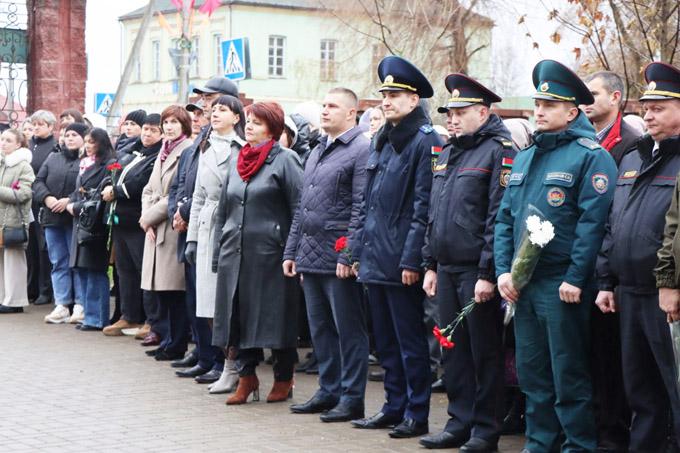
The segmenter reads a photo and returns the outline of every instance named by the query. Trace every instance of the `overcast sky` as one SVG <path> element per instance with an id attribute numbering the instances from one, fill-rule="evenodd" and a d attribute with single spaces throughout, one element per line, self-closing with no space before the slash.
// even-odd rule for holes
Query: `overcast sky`
<path id="1" fill-rule="evenodd" d="M 570 65 L 574 63 L 572 49 L 578 45 L 578 38 L 566 33 L 559 47 L 554 45 L 547 39 L 555 30 L 555 24 L 547 22 L 548 11 L 541 3 L 534 0 L 495 0 L 492 14 L 488 14 L 496 23 L 493 46 L 510 42 L 517 56 L 511 60 L 521 67 L 517 74 L 518 86 L 523 94 L 529 94 L 532 90 L 530 75 L 535 62 L 545 58 L 553 58 Z M 148 4 L 146 0 L 117 0 L 113 1 L 87 1 L 86 32 L 86 46 L 88 57 L 88 73 L 86 111 L 94 111 L 94 92 L 115 92 L 124 64 L 121 60 L 121 27 L 117 17 Z M 529 31 L 541 45 L 538 50 L 532 49 L 532 41 L 524 35 Z M 554 5 L 564 5 L 567 0 L 543 0 L 549 9 Z M 517 26 L 517 18 L 523 14 L 527 14 L 526 25 Z"/>

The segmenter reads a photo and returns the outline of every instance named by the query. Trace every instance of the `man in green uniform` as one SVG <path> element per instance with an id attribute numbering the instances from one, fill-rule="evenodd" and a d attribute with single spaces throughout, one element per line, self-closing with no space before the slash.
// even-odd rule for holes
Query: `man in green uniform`
<path id="1" fill-rule="evenodd" d="M 580 302 L 594 299 L 594 265 L 603 236 L 617 171 L 613 158 L 595 142 L 595 130 L 577 105 L 593 103 L 593 97 L 583 82 L 569 69 L 556 61 L 544 60 L 537 64 L 533 72 L 536 126 L 533 145 L 517 155 L 497 217 L 495 232 L 495 259 L 499 290 L 503 298 L 516 305 L 515 324 L 517 366 L 520 386 L 526 395 L 526 443 L 524 452 L 540 453 L 560 450 L 558 443 L 563 434 L 562 452 L 596 451 L 596 432 L 591 400 L 592 388 L 589 371 L 590 304 Z M 520 293 L 513 285 L 510 270 L 513 256 L 522 239 L 530 205 L 534 205 L 555 228 L 555 237 L 544 249 L 530 283 Z"/>

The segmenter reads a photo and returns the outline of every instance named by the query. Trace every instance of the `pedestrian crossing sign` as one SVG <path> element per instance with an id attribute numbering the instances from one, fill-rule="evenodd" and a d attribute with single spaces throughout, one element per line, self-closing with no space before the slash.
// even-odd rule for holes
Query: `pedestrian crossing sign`
<path id="1" fill-rule="evenodd" d="M 224 76 L 229 79 L 235 81 L 247 79 L 250 75 L 249 60 L 249 51 L 247 38 L 237 38 L 228 40 L 222 42 L 222 57 L 224 69 Z"/>
<path id="2" fill-rule="evenodd" d="M 95 106 L 94 111 L 99 114 L 104 115 L 108 115 L 110 109 L 113 103 L 113 100 L 115 96 L 115 93 L 95 93 Z"/>

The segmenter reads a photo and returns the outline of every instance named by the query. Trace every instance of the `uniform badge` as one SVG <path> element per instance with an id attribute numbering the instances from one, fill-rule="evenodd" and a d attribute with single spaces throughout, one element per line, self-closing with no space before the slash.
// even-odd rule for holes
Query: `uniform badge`
<path id="1" fill-rule="evenodd" d="M 460 91 L 458 89 L 454 89 L 451 93 L 451 97 L 453 98 L 457 98 L 460 97 Z"/>
<path id="2" fill-rule="evenodd" d="M 637 171 L 635 170 L 630 170 L 632 171 L 627 171 L 623 174 L 622 178 L 632 178 L 636 177 L 637 173 Z"/>
<path id="3" fill-rule="evenodd" d="M 608 176 L 602 173 L 597 173 L 592 176 L 592 184 L 596 192 L 603 194 L 607 192 L 609 180 L 608 181 Z"/>
<path id="4" fill-rule="evenodd" d="M 447 169 L 447 164 L 442 164 L 436 165 L 436 163 L 433 167 L 433 172 L 435 172 L 442 171 Z"/>
<path id="5" fill-rule="evenodd" d="M 507 157 L 503 157 L 502 160 L 502 164 L 501 162 L 502 167 L 512 168 L 512 167 L 514 160 L 511 158 Z"/>
<path id="6" fill-rule="evenodd" d="M 547 92 L 549 89 L 549 84 L 546 82 L 545 82 L 539 86 L 541 87 L 539 88 L 541 92 Z"/>
<path id="7" fill-rule="evenodd" d="M 656 82 L 652 81 L 651 81 L 648 86 L 648 90 L 650 91 L 654 91 L 656 88 Z"/>
<path id="8" fill-rule="evenodd" d="M 446 168 L 446 164 L 442 165 L 437 165 L 437 162 L 440 155 L 442 151 L 442 147 L 432 146 L 431 148 L 432 170 L 433 172 L 444 169 Z"/>
<path id="9" fill-rule="evenodd" d="M 573 180 L 573 174 L 565 172 L 549 172 L 546 176 L 546 180 L 555 180 L 562 181 L 566 183 L 571 183 Z"/>
<path id="10" fill-rule="evenodd" d="M 564 204 L 566 197 L 564 190 L 558 187 L 553 187 L 548 190 L 547 196 L 547 200 L 548 204 L 554 207 L 558 207 Z"/>
<path id="11" fill-rule="evenodd" d="M 393 83 L 394 81 L 394 77 L 391 75 L 387 75 L 384 80 L 384 83 L 389 84 Z"/>
<path id="12" fill-rule="evenodd" d="M 507 187 L 510 180 L 511 170 L 512 172 L 511 168 L 502 168 L 500 174 L 500 185 L 503 187 Z"/>

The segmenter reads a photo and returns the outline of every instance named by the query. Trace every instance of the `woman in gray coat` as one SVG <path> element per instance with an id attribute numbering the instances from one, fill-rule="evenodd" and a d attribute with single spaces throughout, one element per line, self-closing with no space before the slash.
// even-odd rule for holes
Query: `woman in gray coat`
<path id="1" fill-rule="evenodd" d="M 26 147 L 25 139 L 22 133 L 15 129 L 9 129 L 4 131 L 0 137 L 0 207 L 0 230 L 11 228 L 23 228 L 27 239 L 32 196 L 32 187 L 35 177 L 31 164 L 31 153 Z M 28 305 L 27 288 L 26 284 L 27 278 L 26 243 L 9 246 L 3 243 L 0 246 L 0 314 L 23 312 L 23 307 Z"/>
<path id="2" fill-rule="evenodd" d="M 190 219 L 187 234 L 185 254 L 187 262 L 196 267 L 196 318 L 207 318 L 205 326 L 210 326 L 215 312 L 215 300 L 217 281 L 217 274 L 211 272 L 213 248 L 215 233 L 215 215 L 228 171 L 235 163 L 236 157 L 243 145 L 245 117 L 242 104 L 236 97 L 229 95 L 222 95 L 212 105 L 211 128 L 201 147 L 194 191 L 192 197 Z M 231 357 L 225 350 L 226 363 L 215 359 L 213 363 L 202 363 L 206 356 L 204 352 L 213 348 L 213 356 L 217 355 L 222 356 L 222 351 L 211 346 L 209 336 L 208 329 L 204 345 L 200 335 L 196 342 L 199 360 L 197 365 L 204 369 L 212 368 L 221 371 L 220 379 L 210 387 L 210 393 L 227 393 L 234 390 L 238 381 L 238 373 L 233 352 Z"/>
<path id="3" fill-rule="evenodd" d="M 274 358 L 274 386 L 267 398 L 268 402 L 284 401 L 292 395 L 294 365 L 296 354 L 298 281 L 284 277 L 280 270 L 283 253 L 293 216 L 297 206 L 302 182 L 302 166 L 297 154 L 276 144 L 284 127 L 284 112 L 277 103 L 256 103 L 246 108 L 247 118 L 245 133 L 247 143 L 239 152 L 236 164 L 231 166 L 216 214 L 216 238 L 213 268 L 217 273 L 217 286 L 213 338 L 213 344 L 220 347 L 239 346 L 237 361 L 240 379 L 236 392 L 227 400 L 227 404 L 244 404 L 252 392 L 255 400 L 259 399 L 259 384 L 255 370 L 262 357 L 262 348 L 271 348 Z"/>

